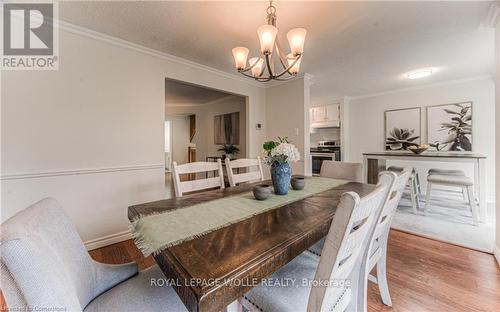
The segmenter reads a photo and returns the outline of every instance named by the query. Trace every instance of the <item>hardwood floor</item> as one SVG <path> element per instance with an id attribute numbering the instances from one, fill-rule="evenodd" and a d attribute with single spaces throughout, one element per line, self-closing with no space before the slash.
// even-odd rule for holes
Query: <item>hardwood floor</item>
<path id="1" fill-rule="evenodd" d="M 432 240 L 393 230 L 390 235 L 388 253 L 388 278 L 394 308 L 387 307 L 381 303 L 377 287 L 374 283 L 369 283 L 369 311 L 407 311 L 411 312 L 428 311 L 498 311 L 500 307 L 500 269 L 493 256 L 488 254 Z M 137 261 L 141 269 L 154 265 L 154 260 L 150 257 L 144 259 L 131 240 L 116 244 L 91 251 L 91 256 L 98 261 L 109 263 L 121 263 L 129 261 Z"/>

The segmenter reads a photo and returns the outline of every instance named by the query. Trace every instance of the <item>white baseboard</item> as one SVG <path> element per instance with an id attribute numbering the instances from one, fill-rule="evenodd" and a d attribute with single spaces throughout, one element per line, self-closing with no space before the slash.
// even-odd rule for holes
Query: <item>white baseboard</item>
<path id="1" fill-rule="evenodd" d="M 87 250 L 91 250 L 99 248 L 124 241 L 127 240 L 132 239 L 132 235 L 131 234 L 129 230 L 109 235 L 94 239 L 84 242 L 84 244 L 87 249 Z"/>
<path id="2" fill-rule="evenodd" d="M 500 250 L 498 245 L 495 245 L 494 250 L 493 252 L 499 266 L 500 266 Z"/>

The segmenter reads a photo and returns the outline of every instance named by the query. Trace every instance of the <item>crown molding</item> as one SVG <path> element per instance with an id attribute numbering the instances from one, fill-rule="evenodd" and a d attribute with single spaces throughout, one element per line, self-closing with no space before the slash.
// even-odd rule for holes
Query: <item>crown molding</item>
<path id="1" fill-rule="evenodd" d="M 500 20 L 500 1 L 495 1 L 493 2 L 492 2 L 487 13 L 482 22 L 483 27 L 490 27 L 494 28 L 499 24 Z"/>
<path id="2" fill-rule="evenodd" d="M 297 76 L 291 79 L 284 81 L 277 81 L 275 80 L 266 84 L 264 87 L 265 88 L 271 88 L 277 86 L 282 85 L 289 82 L 298 80 L 299 79 L 303 79 L 311 85 L 314 84 L 314 80 L 313 82 L 314 77 L 313 75 L 306 73 L 299 73 Z"/>
<path id="3" fill-rule="evenodd" d="M 462 83 L 475 81 L 482 80 L 493 79 L 492 75 L 484 75 L 478 76 L 468 78 L 453 80 L 422 85 L 409 87 L 386 91 L 382 92 L 367 94 L 355 96 L 350 96 L 350 100 L 356 100 L 368 98 L 381 96 L 399 93 L 403 92 L 416 90 L 425 89 L 433 87 L 450 85 Z"/>
<path id="4" fill-rule="evenodd" d="M 205 65 L 179 57 L 147 47 L 122 39 L 99 32 L 80 26 L 71 23 L 63 20 L 58 20 L 54 19 L 55 24 L 58 25 L 59 29 L 75 34 L 97 40 L 117 46 L 121 47 L 165 60 L 193 68 L 205 71 L 226 78 L 238 81 L 250 85 L 262 88 L 266 87 L 258 82 L 244 77 L 233 74 Z"/>

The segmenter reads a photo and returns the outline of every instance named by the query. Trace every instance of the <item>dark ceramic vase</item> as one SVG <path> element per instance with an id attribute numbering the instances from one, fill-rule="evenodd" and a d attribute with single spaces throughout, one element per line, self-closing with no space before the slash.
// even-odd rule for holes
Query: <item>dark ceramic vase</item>
<path id="1" fill-rule="evenodd" d="M 278 163 L 273 163 L 271 166 L 271 176 L 273 184 L 274 189 L 274 193 L 278 195 L 284 195 L 288 194 L 290 183 L 292 173 L 290 165 L 287 163 L 280 164 Z"/>
<path id="2" fill-rule="evenodd" d="M 291 180 L 291 185 L 294 190 L 300 190 L 304 189 L 305 185 L 305 180 L 304 176 L 293 176 Z"/>
<path id="3" fill-rule="evenodd" d="M 264 200 L 270 197 L 272 193 L 272 189 L 270 185 L 264 184 L 258 184 L 260 185 L 256 185 L 253 189 L 253 192 L 255 199 L 260 200 Z"/>

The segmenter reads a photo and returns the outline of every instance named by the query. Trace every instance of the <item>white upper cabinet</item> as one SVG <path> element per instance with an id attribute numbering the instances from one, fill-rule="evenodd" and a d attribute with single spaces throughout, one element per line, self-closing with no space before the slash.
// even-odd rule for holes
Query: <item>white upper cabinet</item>
<path id="1" fill-rule="evenodd" d="M 340 127 L 340 104 L 333 104 L 329 105 L 311 108 L 310 111 L 311 128 Z"/>

